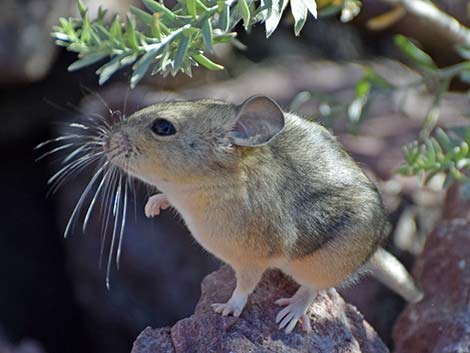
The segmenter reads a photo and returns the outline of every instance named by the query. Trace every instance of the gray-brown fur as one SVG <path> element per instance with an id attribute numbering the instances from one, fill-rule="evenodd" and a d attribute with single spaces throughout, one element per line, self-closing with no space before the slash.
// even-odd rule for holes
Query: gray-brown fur
<path id="1" fill-rule="evenodd" d="M 318 290 L 341 284 L 358 271 L 378 249 L 385 236 L 386 218 L 381 199 L 374 185 L 343 149 L 332 134 L 320 125 L 289 113 L 282 113 L 275 103 L 264 97 L 256 97 L 239 106 L 217 101 L 168 102 L 149 107 L 138 112 L 116 127 L 109 138 L 109 146 L 128 156 L 120 165 L 139 178 L 157 187 L 166 194 L 170 203 L 180 212 L 194 236 L 205 248 L 234 267 L 240 284 L 231 300 L 240 302 L 240 292 L 250 293 L 265 268 L 279 266 L 305 286 Z M 169 136 L 156 136 L 149 127 L 156 118 L 168 119 L 175 126 L 176 134 Z M 130 146 L 118 146 L 123 135 Z M 249 279 L 250 270 L 256 275 Z M 304 268 L 312 265 L 319 268 Z"/>

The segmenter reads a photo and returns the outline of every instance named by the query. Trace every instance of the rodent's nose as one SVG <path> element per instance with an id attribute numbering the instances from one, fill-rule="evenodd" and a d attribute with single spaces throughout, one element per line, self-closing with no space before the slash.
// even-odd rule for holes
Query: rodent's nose
<path id="1" fill-rule="evenodd" d="M 110 137 L 106 137 L 104 141 L 103 148 L 103 150 L 106 154 L 109 153 L 110 149 Z"/>
<path id="2" fill-rule="evenodd" d="M 116 131 L 105 138 L 103 146 L 103 150 L 104 152 L 110 160 L 119 155 L 123 155 L 127 157 L 128 153 L 132 150 L 131 142 L 127 134 L 121 131 Z"/>

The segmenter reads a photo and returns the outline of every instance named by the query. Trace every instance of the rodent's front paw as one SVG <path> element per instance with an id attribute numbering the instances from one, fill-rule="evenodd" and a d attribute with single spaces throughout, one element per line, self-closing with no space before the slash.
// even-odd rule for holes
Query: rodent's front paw
<path id="1" fill-rule="evenodd" d="M 160 214 L 160 210 L 164 210 L 171 206 L 165 194 L 157 194 L 150 197 L 149 198 L 145 206 L 145 214 L 148 218 L 156 216 Z"/>
<path id="2" fill-rule="evenodd" d="M 215 312 L 218 313 L 222 314 L 224 316 L 230 315 L 231 314 L 236 317 L 239 317 L 246 303 L 247 299 L 239 297 L 240 298 L 233 298 L 233 297 L 226 303 L 216 303 L 211 305 Z"/>

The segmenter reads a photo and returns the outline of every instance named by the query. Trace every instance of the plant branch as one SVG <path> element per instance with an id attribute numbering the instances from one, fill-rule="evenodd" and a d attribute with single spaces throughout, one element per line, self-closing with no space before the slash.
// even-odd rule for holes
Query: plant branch
<path id="1" fill-rule="evenodd" d="M 441 10 L 432 3 L 424 0 L 380 0 L 383 2 L 396 6 L 403 6 L 408 12 L 422 20 L 427 22 L 430 27 L 436 29 L 453 44 L 458 45 L 462 45 L 470 47 L 470 29 L 466 27 L 453 17 Z"/>

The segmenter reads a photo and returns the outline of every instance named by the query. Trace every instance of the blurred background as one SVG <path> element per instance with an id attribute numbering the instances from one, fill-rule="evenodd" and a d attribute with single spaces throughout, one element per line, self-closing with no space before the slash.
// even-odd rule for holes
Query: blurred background
<path id="1" fill-rule="evenodd" d="M 238 103 L 253 94 L 270 95 L 284 107 L 310 118 L 316 117 L 335 132 L 341 141 L 377 184 L 384 198 L 393 226 L 388 247 L 409 266 L 422 248 L 425 238 L 440 217 L 443 197 L 439 182 L 419 189 L 414 178 L 400 177 L 393 172 L 403 160 L 402 147 L 417 137 L 433 98 L 423 90 L 394 91 L 378 95 L 367 104 L 367 112 L 357 125 L 342 108 L 355 97 L 357 82 L 363 77 L 365 63 L 396 84 L 406 84 L 418 76 L 403 63 L 403 58 L 393 43 L 393 34 L 402 33 L 416 38 L 439 65 L 450 65 L 460 60 L 447 43 L 407 15 L 383 30 L 373 31 L 367 26 L 368 20 L 387 10 L 385 2 L 364 0 L 361 14 L 350 23 L 342 24 L 336 15 L 307 23 L 300 38 L 293 37 L 292 18 L 286 15 L 277 31 L 267 40 L 262 26 L 254 27 L 249 35 L 240 30 L 240 40 L 246 47 L 221 46 L 216 54 L 227 70 L 217 73 L 197 69 L 192 79 L 180 74 L 174 77 L 147 76 L 136 89 L 129 89 L 129 71 L 118 72 L 108 83 L 100 87 L 93 67 L 71 73 L 66 69 L 77 57 L 56 45 L 50 36 L 51 27 L 60 16 L 77 16 L 75 0 L 1 0 L 0 5 L 0 148 L 2 152 L 0 162 L 0 352 L 59 353 L 119 353 L 130 352 L 135 337 L 147 326 L 158 327 L 170 325 L 192 313 L 199 296 L 202 277 L 221 266 L 211 255 L 204 252 L 190 236 L 179 217 L 166 210 L 160 217 L 149 220 L 144 217 L 143 206 L 151 190 L 138 185 L 126 228 L 120 270 L 111 272 L 111 290 L 105 288 L 105 269 L 99 267 L 100 245 L 100 218 L 95 214 L 86 233 L 77 225 L 68 239 L 62 238 L 66 223 L 93 170 L 88 170 L 71 179 L 52 196 L 47 197 L 47 179 L 60 167 L 53 158 L 34 162 L 40 154 L 34 147 L 39 143 L 61 134 L 63 124 L 95 114 L 108 115 L 108 107 L 125 115 L 159 100 L 177 97 L 198 98 L 202 97 L 219 98 Z M 342 291 L 346 299 L 356 305 L 387 344 L 392 347 L 391 331 L 394 322 L 404 304 L 398 297 L 374 281 L 367 279 L 355 286 Z M 442 95 L 440 123 L 451 125 L 464 121 L 468 105 L 467 97 L 459 92 Z M 88 1 L 91 14 L 101 4 L 112 12 L 126 13 L 131 2 L 122 0 Z M 439 5 L 468 25 L 465 3 L 441 0 Z M 463 90 L 462 83 L 454 83 L 456 91 Z"/>

